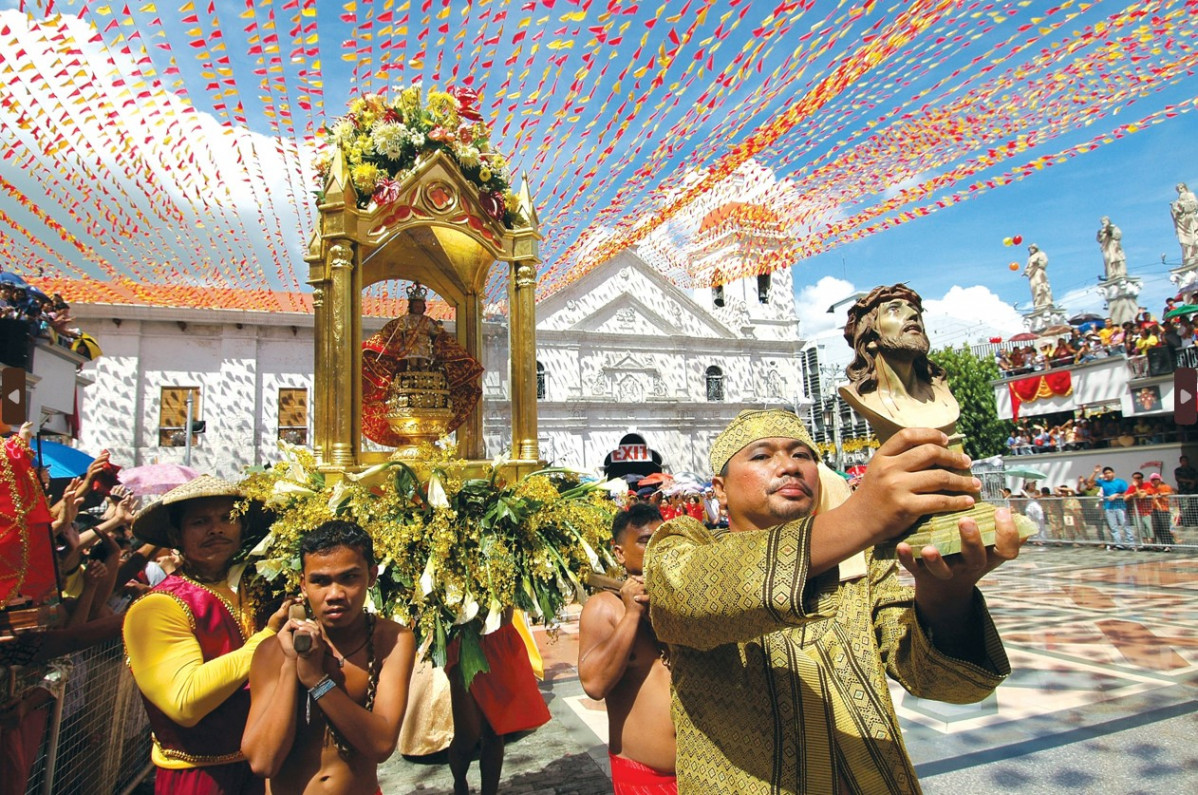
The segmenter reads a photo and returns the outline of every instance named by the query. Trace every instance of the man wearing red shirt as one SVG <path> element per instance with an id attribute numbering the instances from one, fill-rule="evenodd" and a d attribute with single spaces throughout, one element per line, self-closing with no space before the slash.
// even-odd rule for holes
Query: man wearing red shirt
<path id="1" fill-rule="evenodd" d="M 1135 472 L 1132 476 L 1133 480 L 1125 493 L 1128 503 L 1129 520 L 1136 529 L 1138 543 L 1143 543 L 1152 537 L 1151 517 L 1153 509 L 1153 501 L 1158 491 L 1154 485 L 1145 481 L 1142 472 Z"/>

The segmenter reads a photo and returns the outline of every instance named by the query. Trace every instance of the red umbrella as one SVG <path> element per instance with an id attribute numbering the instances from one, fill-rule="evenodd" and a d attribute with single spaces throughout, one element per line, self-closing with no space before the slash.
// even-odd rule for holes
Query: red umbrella
<path id="1" fill-rule="evenodd" d="M 1032 341 L 1038 339 L 1039 335 L 1032 332 L 1021 332 L 1010 337 L 1008 341 L 1017 342 Z"/>
<path id="2" fill-rule="evenodd" d="M 673 480 L 672 476 L 664 473 L 653 473 L 637 482 L 638 487 L 641 487 L 660 484 L 669 482 Z"/>

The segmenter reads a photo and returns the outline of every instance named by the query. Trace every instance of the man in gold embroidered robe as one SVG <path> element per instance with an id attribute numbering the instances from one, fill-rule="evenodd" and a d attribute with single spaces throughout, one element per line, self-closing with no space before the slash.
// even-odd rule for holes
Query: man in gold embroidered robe
<path id="1" fill-rule="evenodd" d="M 901 429 L 877 451 L 857 492 L 851 494 L 837 475 L 818 464 L 813 441 L 794 413 L 773 410 L 744 412 L 716 439 L 712 449 L 713 487 L 729 513 L 729 532 L 717 533 L 686 517 L 663 523 L 648 545 L 645 567 L 653 630 L 669 646 L 678 755 L 677 770 L 680 793 L 917 793 L 921 790 L 904 746 L 886 682 L 888 674 L 915 696 L 966 704 L 986 698 L 1011 670 L 976 583 L 987 572 L 1018 554 L 1020 542 L 1008 511 L 999 510 L 997 543 L 987 550 L 972 519 L 961 521 L 962 553 L 944 559 L 933 546 L 917 551 L 899 543 L 897 558 L 914 575 L 915 587 L 900 585 L 895 562 L 872 558 L 872 546 L 903 531 L 923 514 L 969 508 L 980 483 L 947 470 L 968 468 L 967 456 L 949 451 L 945 434 L 935 429 Z"/>

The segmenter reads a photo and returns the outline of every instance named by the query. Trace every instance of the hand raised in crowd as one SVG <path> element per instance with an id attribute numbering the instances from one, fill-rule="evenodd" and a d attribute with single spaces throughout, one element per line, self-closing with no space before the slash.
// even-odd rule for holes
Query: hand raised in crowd
<path id="1" fill-rule="evenodd" d="M 84 588 L 96 589 L 102 584 L 109 573 L 108 568 L 104 562 L 92 559 L 83 568 L 83 576 Z"/>
<path id="2" fill-rule="evenodd" d="M 55 533 L 74 534 L 75 539 L 78 540 L 78 535 L 74 528 L 74 522 L 83 503 L 85 497 L 77 494 L 77 488 L 80 481 L 79 478 L 73 478 L 65 489 L 62 497 L 51 510 L 53 516 L 52 529 Z"/>
<path id="3" fill-rule="evenodd" d="M 108 465 L 110 457 L 110 452 L 105 449 L 90 463 L 86 471 L 82 482 L 77 488 L 75 493 L 80 497 L 86 497 L 92 486 L 93 482 L 100 472 Z"/>
<path id="4" fill-rule="evenodd" d="M 119 524 L 123 525 L 130 528 L 139 506 L 139 500 L 133 493 L 127 493 L 116 502 L 113 502 L 110 509 L 112 514 L 111 518 L 118 520 Z"/>

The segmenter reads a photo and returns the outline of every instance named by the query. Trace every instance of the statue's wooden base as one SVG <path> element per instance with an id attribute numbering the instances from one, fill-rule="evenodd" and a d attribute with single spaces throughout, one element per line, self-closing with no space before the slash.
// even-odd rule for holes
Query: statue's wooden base
<path id="1" fill-rule="evenodd" d="M 935 546 L 943 556 L 959 553 L 961 549 L 961 541 L 958 523 L 962 518 L 973 518 L 977 523 L 984 544 L 988 547 L 995 544 L 995 506 L 985 503 L 977 503 L 969 510 L 925 517 L 904 534 L 882 545 L 875 547 L 874 556 L 881 559 L 895 559 L 897 543 L 904 542 L 910 544 L 917 556 L 923 547 L 929 545 Z M 1039 530 L 1034 522 L 1021 514 L 1012 514 L 1021 540 L 1033 535 Z"/>

